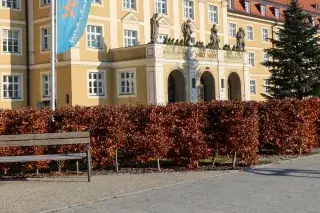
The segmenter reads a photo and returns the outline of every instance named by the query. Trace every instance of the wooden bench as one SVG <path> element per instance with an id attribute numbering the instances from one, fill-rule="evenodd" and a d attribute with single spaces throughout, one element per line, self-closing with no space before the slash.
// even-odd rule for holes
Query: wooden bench
<path id="1" fill-rule="evenodd" d="M 70 132 L 68 133 L 57 133 L 35 134 L 13 135 L 0 135 L 0 147 L 11 147 L 34 146 L 42 146 L 63 145 L 86 144 L 86 153 L 79 153 L 57 154 L 40 155 L 18 156 L 8 156 L 0 157 L 0 163 L 26 162 L 47 161 L 73 160 L 77 160 L 87 158 L 88 178 L 88 182 L 92 181 L 91 180 L 91 163 L 90 140 L 90 132 Z"/>

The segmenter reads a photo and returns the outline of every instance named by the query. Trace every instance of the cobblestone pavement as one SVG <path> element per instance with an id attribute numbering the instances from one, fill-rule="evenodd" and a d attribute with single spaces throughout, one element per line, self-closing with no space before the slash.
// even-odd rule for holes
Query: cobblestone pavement
<path id="1" fill-rule="evenodd" d="M 126 213 L 149 213 L 158 212 L 169 213 L 173 212 L 194 213 L 272 213 L 313 213 L 320 212 L 320 155 L 305 158 L 264 167 L 265 168 L 248 169 L 244 171 L 236 173 L 187 183 L 148 191 L 116 198 L 64 209 L 55 212 L 57 213 Z"/>

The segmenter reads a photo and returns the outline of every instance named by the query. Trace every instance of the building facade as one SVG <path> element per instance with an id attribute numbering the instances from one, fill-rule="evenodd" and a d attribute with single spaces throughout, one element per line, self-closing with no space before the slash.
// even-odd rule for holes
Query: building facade
<path id="1" fill-rule="evenodd" d="M 267 93 L 265 87 L 270 72 L 260 64 L 268 58 L 262 49 L 272 47 L 267 38 L 276 36 L 275 32 L 283 25 L 283 11 L 286 7 L 287 0 L 119 0 L 93 0 L 86 31 L 77 45 L 67 52 L 57 56 L 56 89 L 56 101 L 58 105 L 82 105 L 86 106 L 108 104 L 127 104 L 131 103 L 154 104 L 163 104 L 176 101 L 230 100 L 264 100 L 260 93 Z M 39 107 L 50 104 L 50 0 L 2 0 L 0 7 L 0 37 L 1 41 L 0 52 L 0 108 L 13 109 L 26 106 Z M 218 31 L 221 49 L 217 50 L 161 44 L 166 38 L 182 39 L 181 25 L 190 18 L 193 30 L 192 43 L 199 41 L 209 44 L 211 29 L 214 23 Z M 320 7 L 320 0 L 305 0 L 300 3 L 314 17 L 310 22 L 315 25 L 319 25 Z M 224 51 L 222 47 L 226 45 L 234 46 L 236 42 L 236 35 L 240 26 L 245 32 L 246 52 Z M 150 44 L 150 20 L 154 13 L 159 13 L 159 35 L 157 44 Z"/>

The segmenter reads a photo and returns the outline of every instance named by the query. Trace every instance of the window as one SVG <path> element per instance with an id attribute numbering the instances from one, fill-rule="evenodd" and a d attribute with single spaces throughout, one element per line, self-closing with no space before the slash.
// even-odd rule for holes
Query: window
<path id="1" fill-rule="evenodd" d="M 105 81 L 104 72 L 89 72 L 88 82 L 89 96 L 105 96 Z"/>
<path id="2" fill-rule="evenodd" d="M 192 0 L 184 0 L 184 16 L 185 18 L 194 19 L 194 1 Z"/>
<path id="3" fill-rule="evenodd" d="M 256 94 L 256 84 L 255 80 L 250 80 L 250 94 L 252 95 Z"/>
<path id="4" fill-rule="evenodd" d="M 127 9 L 131 9 L 136 10 L 136 0 L 123 0 L 123 7 Z"/>
<path id="5" fill-rule="evenodd" d="M 264 42 L 268 42 L 268 29 L 263 28 L 262 31 L 262 41 Z"/>
<path id="6" fill-rule="evenodd" d="M 51 1 L 52 0 L 41 0 L 41 6 L 43 6 L 50 5 Z"/>
<path id="7" fill-rule="evenodd" d="M 136 83 L 135 72 L 133 71 L 129 72 L 119 72 L 119 94 L 122 95 L 134 95 L 136 90 Z"/>
<path id="8" fill-rule="evenodd" d="M 3 52 L 8 53 L 20 53 L 20 31 L 18 30 L 3 30 Z"/>
<path id="9" fill-rule="evenodd" d="M 51 42 L 50 35 L 50 29 L 48 28 L 42 28 L 41 31 L 41 43 L 42 41 L 41 46 L 42 44 L 41 49 L 43 51 L 49 50 L 51 49 L 50 46 L 50 40 Z"/>
<path id="10" fill-rule="evenodd" d="M 47 98 L 51 96 L 51 75 L 49 74 L 43 74 L 42 77 L 42 94 L 43 98 Z"/>
<path id="11" fill-rule="evenodd" d="M 95 4 L 101 4 L 101 0 L 92 0 L 92 3 Z"/>
<path id="12" fill-rule="evenodd" d="M 3 75 L 3 95 L 3 99 L 21 99 L 21 77 L 17 75 Z"/>
<path id="13" fill-rule="evenodd" d="M 137 39 L 138 41 L 137 35 L 137 31 L 129 30 L 125 30 L 125 47 L 133 46 L 137 45 Z"/>
<path id="14" fill-rule="evenodd" d="M 87 25 L 87 37 L 88 47 L 92 48 L 101 49 L 102 47 L 102 27 L 98 26 Z"/>
<path id="15" fill-rule="evenodd" d="M 231 37 L 235 38 L 236 36 L 236 24 L 230 23 L 229 24 L 229 37 Z"/>
<path id="16" fill-rule="evenodd" d="M 244 2 L 245 10 L 248 14 L 249 13 L 251 12 L 251 7 L 250 2 L 246 1 Z"/>
<path id="17" fill-rule="evenodd" d="M 158 39 L 157 39 L 159 43 L 163 43 L 164 41 L 168 36 L 165 34 L 158 34 Z"/>
<path id="18" fill-rule="evenodd" d="M 253 40 L 253 27 L 251 26 L 246 26 L 246 30 L 247 40 Z"/>
<path id="19" fill-rule="evenodd" d="M 254 58 L 254 53 L 249 53 L 249 64 L 253 66 L 254 66 L 255 63 Z"/>
<path id="20" fill-rule="evenodd" d="M 228 8 L 230 9 L 234 9 L 234 0 L 228 0 Z"/>
<path id="21" fill-rule="evenodd" d="M 264 92 L 265 94 L 269 94 L 270 92 L 270 88 L 267 88 L 270 86 L 270 82 L 267 78 L 265 81 L 264 79 Z"/>
<path id="22" fill-rule="evenodd" d="M 265 51 L 263 54 L 263 62 L 267 62 L 269 59 L 268 55 Z"/>
<path id="23" fill-rule="evenodd" d="M 277 8 L 274 9 L 275 16 L 278 20 L 280 17 L 280 10 Z"/>
<path id="24" fill-rule="evenodd" d="M 167 14 L 167 0 L 157 0 L 156 3 L 156 9 L 159 14 Z"/>
<path id="25" fill-rule="evenodd" d="M 213 5 L 209 5 L 209 21 L 212 23 L 218 23 L 218 7 Z"/>
<path id="26" fill-rule="evenodd" d="M 261 15 L 266 16 L 266 6 L 264 5 L 260 5 L 260 9 Z"/>
<path id="27" fill-rule="evenodd" d="M 14 9 L 20 9 L 20 0 L 2 0 L 2 7 Z"/>

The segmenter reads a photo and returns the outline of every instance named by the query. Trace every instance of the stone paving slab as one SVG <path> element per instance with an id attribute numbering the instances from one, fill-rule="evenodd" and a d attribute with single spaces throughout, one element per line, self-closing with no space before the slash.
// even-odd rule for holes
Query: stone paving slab
<path id="1" fill-rule="evenodd" d="M 30 178 L 20 181 L 0 181 L 0 213 L 32 213 L 61 208 L 98 200 L 109 198 L 125 194 L 153 188 L 176 184 L 187 181 L 211 177 L 228 173 L 230 171 L 213 171 L 207 172 L 184 172 L 162 173 L 134 174 L 125 174 L 101 175 L 93 176 L 91 183 L 88 183 L 86 175 L 82 176 L 51 178 Z M 121 212 L 125 208 L 119 207 Z"/>
<path id="2" fill-rule="evenodd" d="M 283 213 L 320 213 L 320 155 L 316 155 L 310 157 L 268 166 L 263 168 L 247 169 L 241 172 L 187 183 L 158 189 L 130 195 L 118 198 L 101 201 L 56 211 L 56 213 L 98 213 L 102 212 L 115 213 L 123 213 L 127 212 L 134 213 L 138 212 L 143 213 L 201 213 Z"/>

